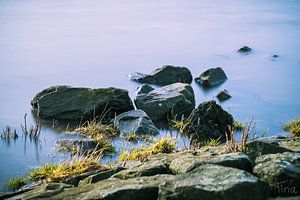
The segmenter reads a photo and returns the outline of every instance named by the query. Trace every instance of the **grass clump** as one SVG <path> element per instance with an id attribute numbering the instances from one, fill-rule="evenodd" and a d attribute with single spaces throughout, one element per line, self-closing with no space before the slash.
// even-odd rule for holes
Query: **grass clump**
<path id="1" fill-rule="evenodd" d="M 286 132 L 287 131 L 291 133 L 293 137 L 300 137 L 300 119 L 297 118 L 289 121 L 284 125 L 283 124 L 283 128 Z"/>
<path id="2" fill-rule="evenodd" d="M 191 121 L 185 120 L 184 119 L 178 120 L 175 119 L 171 120 L 171 127 L 172 127 L 178 130 L 179 132 L 180 133 L 184 135 L 185 135 L 185 131 L 187 127 L 191 125 Z"/>
<path id="3" fill-rule="evenodd" d="M 225 152 L 228 153 L 241 152 L 245 152 L 246 150 L 246 145 L 249 135 L 253 134 L 253 133 L 255 126 L 255 121 L 254 123 L 252 118 L 251 121 L 248 123 L 246 123 L 245 127 L 242 131 L 242 136 L 241 141 L 238 141 L 236 137 L 236 132 L 234 126 L 230 126 L 228 127 L 229 131 L 226 134 L 226 139 Z"/>
<path id="4" fill-rule="evenodd" d="M 233 128 L 234 127 L 236 131 L 243 131 L 241 130 L 245 129 L 245 124 L 244 124 L 241 122 L 234 120 L 233 124 Z"/>
<path id="5" fill-rule="evenodd" d="M 101 157 L 99 156 L 90 155 L 86 157 L 80 156 L 81 157 L 75 156 L 71 160 L 56 164 L 46 164 L 41 167 L 36 169 L 32 171 L 28 174 L 28 178 L 35 181 L 40 180 L 42 180 L 48 182 L 55 182 L 59 181 L 64 180 L 75 175 L 78 175 L 86 172 L 98 170 L 104 170 L 108 168 L 102 165 L 98 163 L 100 162 Z"/>
<path id="6" fill-rule="evenodd" d="M 6 182 L 6 184 L 10 189 L 17 190 L 21 188 L 22 186 L 26 185 L 26 184 L 28 181 L 29 180 L 25 177 L 16 177 L 12 179 L 11 179 Z"/>
<path id="7" fill-rule="evenodd" d="M 147 147 L 142 148 L 138 149 L 134 149 L 129 151 L 123 151 L 120 156 L 119 158 L 119 162 L 122 162 L 132 160 L 138 160 L 142 161 L 144 160 L 151 155 L 157 154 L 160 153 L 169 153 L 173 152 L 176 148 L 176 142 L 172 137 L 166 136 L 165 138 L 159 139 L 155 141 L 155 143 Z"/>
<path id="8" fill-rule="evenodd" d="M 113 148 L 110 143 L 111 138 L 118 135 L 120 133 L 111 125 L 105 125 L 98 122 L 96 118 L 94 120 L 88 121 L 86 122 L 78 128 L 76 129 L 75 130 L 76 133 L 83 135 L 97 142 L 99 146 L 99 148 L 111 151 L 113 150 Z"/>
<path id="9" fill-rule="evenodd" d="M 216 139 L 211 138 L 208 140 L 201 143 L 200 146 L 208 146 L 215 147 L 220 145 L 222 143 L 220 141 L 221 137 L 220 137 Z"/>
<path id="10" fill-rule="evenodd" d="M 131 133 L 130 133 L 127 135 L 121 137 L 130 142 L 137 142 L 138 140 L 142 140 L 146 142 L 153 142 L 153 138 L 152 136 L 144 135 L 137 135 L 137 134 L 133 132 Z"/>

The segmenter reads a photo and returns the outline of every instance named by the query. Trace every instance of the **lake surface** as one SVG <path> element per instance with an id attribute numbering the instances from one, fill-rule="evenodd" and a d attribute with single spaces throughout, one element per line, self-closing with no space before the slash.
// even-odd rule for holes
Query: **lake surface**
<path id="1" fill-rule="evenodd" d="M 65 85 L 96 88 L 113 86 L 128 89 L 132 98 L 139 84 L 128 80 L 128 74 L 135 71 L 147 73 L 165 64 L 187 66 L 195 77 L 210 67 L 222 66 L 228 77 L 228 81 L 216 88 L 206 91 L 193 82 L 197 104 L 206 100 L 215 99 L 219 90 L 228 89 L 233 98 L 220 104 L 240 121 L 247 121 L 253 117 L 257 124 L 256 131 L 258 135 L 270 128 L 268 135 L 283 134 L 280 126 L 288 120 L 300 115 L 300 56 L 299 52 L 300 42 L 300 0 L 274 0 L 270 1 L 250 0 L 239 1 L 197 0 L 137 1 L 132 0 L 116 1 L 107 0 L 75 1 L 60 0 L 46 1 L 17 1 L 0 1 L 0 131 L 8 125 L 17 130 L 20 137 L 8 143 L 0 139 L 0 191 L 6 191 L 4 184 L 10 178 L 24 175 L 32 168 L 47 162 L 56 162 L 68 157 L 68 154 L 59 154 L 53 149 L 55 140 L 59 138 L 78 137 L 55 131 L 48 127 L 43 127 L 39 141 L 35 142 L 21 135 L 20 125 L 23 121 L 24 114 L 28 113 L 28 124 L 35 123 L 31 114 L 30 101 L 36 93 L 47 87 L 54 85 Z M 239 55 L 236 51 L 245 44 L 255 50 L 248 56 Z M 118 150 L 129 147 L 128 143 L 116 139 L 114 143 Z M 277 58 L 271 58 L 275 54 L 280 56 Z M 116 158 L 106 158 L 107 162 Z M 161 135 L 167 134 L 166 129 Z"/>

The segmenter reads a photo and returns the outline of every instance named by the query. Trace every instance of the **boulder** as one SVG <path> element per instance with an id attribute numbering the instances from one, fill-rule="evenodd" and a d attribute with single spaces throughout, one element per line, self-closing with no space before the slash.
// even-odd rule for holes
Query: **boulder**
<path id="1" fill-rule="evenodd" d="M 131 99 L 128 95 L 128 91 L 126 90 L 111 87 L 109 88 L 89 89 L 91 88 L 78 88 L 66 86 L 55 86 L 46 89 L 37 94 L 31 102 L 31 104 L 34 110 L 37 111 L 40 117 L 48 119 L 67 120 L 86 120 L 93 117 L 102 115 L 104 112 L 106 118 L 113 118 L 117 114 L 128 111 L 134 109 Z"/>
<path id="2" fill-rule="evenodd" d="M 121 134 L 126 135 L 133 133 L 141 135 L 144 134 L 159 134 L 159 130 L 157 129 L 152 121 L 146 113 L 142 110 L 138 109 L 139 110 L 134 110 L 123 113 L 117 116 L 116 117 L 114 121 L 114 126 L 118 129 L 120 130 Z"/>
<path id="3" fill-rule="evenodd" d="M 251 48 L 247 46 L 245 46 L 241 47 L 238 51 L 238 53 L 245 54 L 247 55 L 248 54 L 252 52 L 252 48 Z"/>
<path id="4" fill-rule="evenodd" d="M 217 97 L 219 100 L 220 101 L 224 101 L 229 99 L 230 97 L 231 99 L 231 95 L 230 95 L 228 90 L 224 89 L 224 90 L 218 93 Z"/>
<path id="5" fill-rule="evenodd" d="M 130 79 L 139 82 L 144 83 L 155 84 L 163 86 L 178 82 L 191 84 L 192 80 L 192 75 L 190 71 L 185 67 L 181 67 L 175 66 L 167 65 L 157 69 L 151 73 L 149 74 L 138 73 L 138 72 L 130 74 Z"/>
<path id="6" fill-rule="evenodd" d="M 195 78 L 195 81 L 202 85 L 204 87 L 212 87 L 220 84 L 226 81 L 227 79 L 227 77 L 225 73 L 222 68 L 218 67 L 216 68 L 211 68 L 203 72 L 199 77 Z"/>
<path id="7" fill-rule="evenodd" d="M 55 143 L 55 149 L 58 151 L 69 152 L 73 153 L 88 154 L 93 151 L 97 148 L 102 148 L 97 146 L 98 145 L 97 142 L 89 139 L 58 139 Z"/>
<path id="8" fill-rule="evenodd" d="M 253 170 L 254 174 L 267 183 L 268 183 L 271 188 L 272 196 L 293 196 L 300 195 L 300 153 L 285 152 L 285 153 L 270 154 L 261 156 L 255 159 L 255 166 Z"/>
<path id="9" fill-rule="evenodd" d="M 174 159 L 171 163 L 169 167 L 170 171 L 175 174 L 179 174 L 186 173 L 200 166 L 200 165 L 209 164 L 215 164 L 224 166 L 231 167 L 243 170 L 250 172 L 252 172 L 252 164 L 249 158 L 246 154 L 242 153 L 233 153 L 229 154 L 225 154 L 214 156 L 207 157 L 193 156 L 182 156 Z"/>
<path id="10" fill-rule="evenodd" d="M 196 199 L 209 200 L 213 199 L 216 200 L 249 200 L 247 199 L 263 200 L 268 198 L 270 194 L 268 186 L 263 182 L 249 173 L 245 171 L 233 168 L 220 166 L 216 165 L 211 165 L 203 165 L 187 173 L 175 176 L 173 180 L 166 181 L 160 189 L 159 194 L 160 200 L 179 200 L 183 199 L 196 200 Z"/>
<path id="11" fill-rule="evenodd" d="M 147 84 L 143 84 L 137 88 L 137 94 L 149 93 L 150 92 L 154 90 L 154 88 Z"/>
<path id="12" fill-rule="evenodd" d="M 225 141 L 226 137 L 226 133 L 228 130 L 228 125 L 233 125 L 233 116 L 226 111 L 222 109 L 222 107 L 212 100 L 212 101 L 204 102 L 199 105 L 197 109 L 193 110 L 188 119 L 190 125 L 184 130 L 186 134 L 190 135 L 192 140 L 199 141 L 206 141 L 210 139 L 220 139 L 220 141 Z"/>
<path id="13" fill-rule="evenodd" d="M 188 115 L 195 107 L 195 101 L 194 92 L 192 88 L 189 84 L 179 83 L 173 83 L 175 84 L 168 85 L 154 90 L 146 94 L 140 94 L 136 96 L 135 101 L 136 107 L 145 111 L 150 117 L 154 121 L 167 120 L 170 115 L 175 116 L 180 116 L 184 114 Z"/>

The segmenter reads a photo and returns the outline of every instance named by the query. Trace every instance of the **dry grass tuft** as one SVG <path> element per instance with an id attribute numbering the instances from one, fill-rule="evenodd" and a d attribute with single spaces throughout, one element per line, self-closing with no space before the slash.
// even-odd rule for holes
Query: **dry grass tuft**
<path id="1" fill-rule="evenodd" d="M 241 141 L 237 141 L 236 136 L 236 132 L 234 127 L 232 126 L 228 126 L 229 132 L 226 133 L 226 142 L 225 149 L 226 153 L 241 152 L 245 152 L 246 150 L 246 145 L 249 135 L 253 134 L 253 133 L 255 126 L 255 121 L 254 123 L 252 118 L 250 122 L 245 124 L 245 126 L 242 130 L 242 137 Z"/>
<path id="2" fill-rule="evenodd" d="M 173 152 L 176 148 L 176 142 L 172 137 L 168 136 L 164 137 L 166 138 L 159 139 L 153 144 L 147 147 L 139 149 L 134 149 L 130 151 L 123 151 L 120 156 L 119 158 L 119 162 L 122 162 L 130 160 L 138 160 L 142 161 L 144 160 L 151 155 L 157 154 L 160 153 L 169 153 Z"/>

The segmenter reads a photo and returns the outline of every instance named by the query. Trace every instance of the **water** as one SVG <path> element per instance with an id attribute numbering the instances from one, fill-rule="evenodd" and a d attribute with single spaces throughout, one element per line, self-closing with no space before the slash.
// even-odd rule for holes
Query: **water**
<path id="1" fill-rule="evenodd" d="M 128 89 L 133 98 L 137 83 L 129 81 L 127 75 L 131 72 L 137 71 L 146 73 L 165 64 L 181 65 L 189 67 L 195 77 L 208 68 L 218 66 L 223 67 L 229 79 L 219 87 L 205 92 L 197 84 L 193 83 L 197 104 L 205 100 L 214 99 L 219 90 L 228 89 L 233 97 L 221 105 L 238 119 L 244 121 L 253 117 L 257 124 L 256 130 L 259 134 L 269 128 L 268 136 L 282 133 L 281 124 L 300 115 L 300 95 L 299 91 L 300 59 L 299 53 L 300 39 L 300 2 L 296 0 L 274 1 L 247 0 L 241 1 L 236 0 L 220 1 L 215 0 L 199 1 L 195 0 L 185 1 L 135 1 L 131 0 L 117 1 L 68 1 L 64 0 L 42 1 L 0 1 L 0 131 L 8 124 L 21 133 L 20 125 L 23 121 L 23 113 L 31 113 L 30 101 L 37 92 L 49 86 L 62 84 L 95 88 L 113 86 Z M 0 191 L 5 191 L 4 182 L 13 177 L 26 174 L 30 168 L 46 162 L 56 162 L 68 156 L 53 151 L 53 143 L 57 138 L 74 137 L 45 127 L 41 131 L 40 141 L 36 143 L 21 137 L 8 145 L 4 141 L 0 141 Z M 237 55 L 236 50 L 245 44 L 254 49 L 254 53 L 246 56 Z M 126 148 L 130 144 L 117 140 L 113 143 L 119 148 Z M 279 54 L 278 58 L 272 59 L 272 54 Z M 32 115 L 27 123 L 33 123 Z"/>

